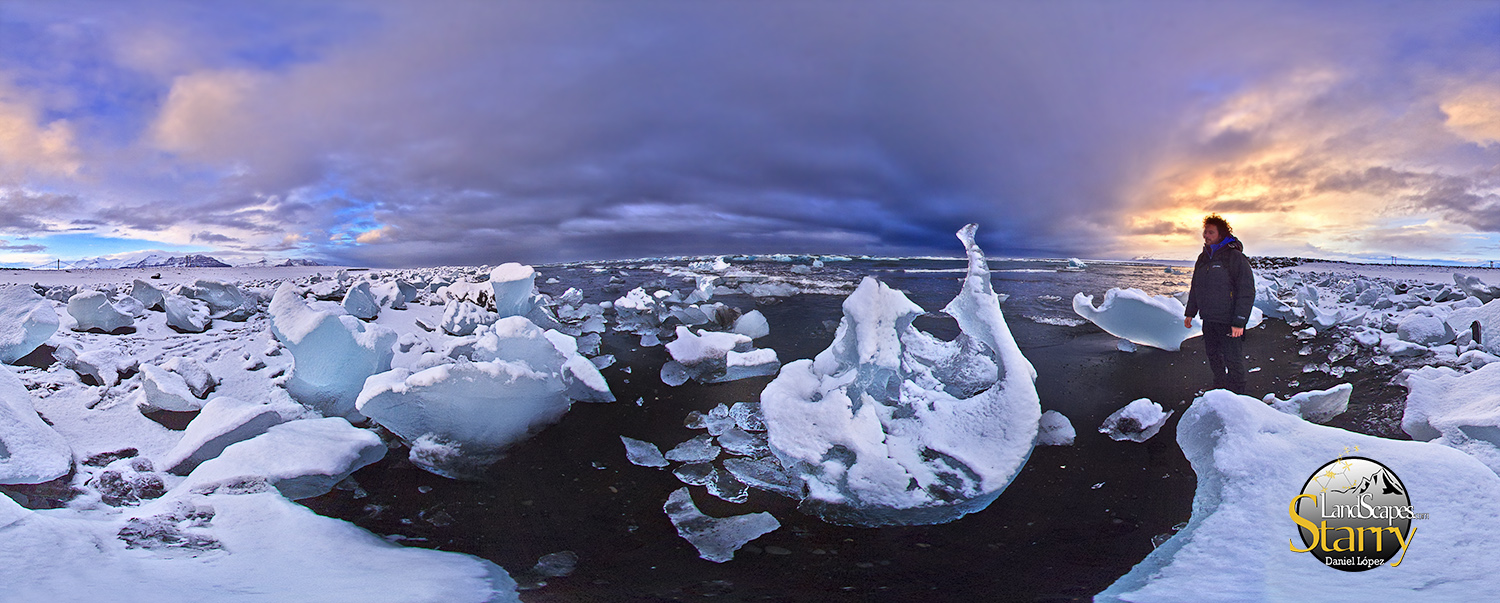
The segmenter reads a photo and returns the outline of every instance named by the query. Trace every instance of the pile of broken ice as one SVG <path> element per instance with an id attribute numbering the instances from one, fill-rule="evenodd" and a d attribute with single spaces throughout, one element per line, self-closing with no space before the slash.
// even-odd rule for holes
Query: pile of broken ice
<path id="1" fill-rule="evenodd" d="M 836 524 L 867 525 L 942 523 L 984 508 L 1010 483 L 1029 456 L 1036 439 L 1041 412 L 1034 384 L 1035 372 L 1012 338 L 991 285 L 985 258 L 974 241 L 975 224 L 958 232 L 970 262 L 961 291 L 943 311 L 957 320 L 961 333 L 949 343 L 914 328 L 912 320 L 925 311 L 901 293 L 869 277 L 843 303 L 844 315 L 831 346 L 812 360 L 797 360 L 786 365 L 760 395 L 772 451 L 792 475 L 804 509 Z"/>

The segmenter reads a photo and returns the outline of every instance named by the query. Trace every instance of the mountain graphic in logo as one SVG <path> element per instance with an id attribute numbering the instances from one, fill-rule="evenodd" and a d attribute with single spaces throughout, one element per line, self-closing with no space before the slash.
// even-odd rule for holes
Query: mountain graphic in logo
<path id="1" fill-rule="evenodd" d="M 1388 470 L 1382 468 L 1371 475 L 1360 479 L 1359 483 L 1348 488 L 1330 490 L 1337 493 L 1344 494 L 1350 493 L 1363 494 L 1373 490 L 1382 495 L 1404 495 L 1404 490 L 1398 481 L 1394 479 Z"/>

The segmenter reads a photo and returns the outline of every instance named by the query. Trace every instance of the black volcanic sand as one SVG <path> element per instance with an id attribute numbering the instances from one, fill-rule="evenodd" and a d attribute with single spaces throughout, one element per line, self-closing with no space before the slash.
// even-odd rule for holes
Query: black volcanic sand
<path id="1" fill-rule="evenodd" d="M 700 509 L 714 517 L 769 510 L 783 526 L 746 546 L 727 564 L 710 563 L 677 534 L 661 507 L 670 492 L 684 486 L 669 472 L 627 463 L 619 435 L 652 441 L 665 450 L 702 432 L 681 427 L 686 412 L 756 398 L 770 377 L 707 386 L 691 383 L 675 388 L 664 386 L 656 373 L 667 357 L 662 347 L 641 349 L 603 371 L 619 401 L 613 404 L 575 404 L 563 420 L 521 445 L 491 469 L 488 482 L 460 482 L 429 474 L 408 463 L 402 447 L 354 475 L 363 491 L 340 490 L 302 502 L 319 513 L 348 520 L 403 544 L 473 554 L 496 562 L 529 588 L 520 595 L 525 602 L 628 601 L 1087 601 L 1153 551 L 1152 538 L 1189 519 L 1196 478 L 1175 440 L 1177 420 L 1209 379 L 1200 340 L 1190 340 L 1182 352 L 1117 352 L 1116 339 L 1091 325 L 1060 327 L 1022 320 L 1006 314 L 1021 347 L 1037 369 L 1041 406 L 1067 414 L 1080 435 L 1072 447 L 1038 447 L 1018 476 L 989 508 L 944 525 L 870 528 L 837 527 L 797 511 L 793 500 L 754 490 L 745 505 L 718 501 L 699 487 L 690 488 Z M 1246 335 L 1250 387 L 1257 396 L 1325 388 L 1348 380 L 1356 388 L 1351 410 L 1331 424 L 1398 438 L 1403 388 L 1388 384 L 1398 369 L 1352 358 L 1341 364 L 1364 367 L 1340 380 L 1323 373 L 1302 373 L 1302 365 L 1325 360 L 1331 339 L 1316 340 L 1308 357 L 1286 323 L 1270 321 Z M 827 346 L 833 332 L 822 326 L 809 333 L 774 329 L 777 324 L 821 324 L 839 319 L 841 296 L 803 294 L 781 303 L 760 306 L 774 330 L 756 345 L 776 349 L 783 361 L 810 357 Z M 1144 396 L 1176 412 L 1159 434 L 1145 443 L 1115 442 L 1095 430 L 1109 413 Z M 539 557 L 561 551 L 576 552 L 579 565 L 570 577 L 542 579 L 530 572 Z M 952 319 L 924 318 L 922 326 L 952 337 Z M 606 349 L 630 349 L 634 338 L 607 334 Z M 952 291 L 917 301 L 927 308 L 939 308 Z M 738 297 L 740 308 L 756 302 Z"/>

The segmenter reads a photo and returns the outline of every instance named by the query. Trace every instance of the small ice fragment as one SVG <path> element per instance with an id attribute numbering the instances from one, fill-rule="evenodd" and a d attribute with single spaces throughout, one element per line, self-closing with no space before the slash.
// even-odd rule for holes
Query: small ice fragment
<path id="1" fill-rule="evenodd" d="M 649 442 L 622 436 L 620 438 L 625 447 L 627 459 L 634 465 L 648 467 L 664 467 L 669 464 L 656 445 Z"/>
<path id="2" fill-rule="evenodd" d="M 1128 352 L 1132 353 L 1137 351 L 1138 347 L 1135 343 L 1125 339 L 1120 339 L 1117 343 L 1117 349 L 1123 352 Z"/>
<path id="3" fill-rule="evenodd" d="M 759 456 L 769 453 L 769 448 L 763 435 L 753 435 L 735 426 L 729 429 L 718 438 L 718 444 L 726 451 L 737 456 Z"/>
<path id="4" fill-rule="evenodd" d="M 578 558 L 577 554 L 572 551 L 562 551 L 545 555 L 539 558 L 532 570 L 536 574 L 546 577 L 565 577 L 571 575 L 576 569 Z"/>
<path id="5" fill-rule="evenodd" d="M 709 483 L 715 470 L 712 463 L 704 462 L 700 463 L 689 463 L 681 465 L 673 470 L 674 475 L 685 484 L 703 486 Z"/>
<path id="6" fill-rule="evenodd" d="M 792 483 L 792 479 L 781 466 L 774 457 L 753 458 L 727 458 L 723 462 L 723 467 L 741 481 L 751 487 L 793 497 L 798 495 L 797 489 Z"/>
<path id="7" fill-rule="evenodd" d="M 745 544 L 780 527 L 780 523 L 770 514 L 763 512 L 720 518 L 716 518 L 705 515 L 694 505 L 688 489 L 684 487 L 672 493 L 663 508 L 682 537 L 692 544 L 699 552 L 701 558 L 719 563 L 731 560 L 737 550 Z"/>
<path id="8" fill-rule="evenodd" d="M 674 387 L 679 386 L 685 383 L 689 380 L 689 375 L 685 368 L 674 360 L 669 360 L 663 364 L 660 374 L 661 379 L 664 384 Z"/>
<path id="9" fill-rule="evenodd" d="M 712 444 L 712 438 L 707 435 L 701 435 L 681 443 L 666 453 L 665 458 L 672 461 L 692 463 L 701 462 L 710 462 L 719 456 L 720 448 Z"/>
<path id="10" fill-rule="evenodd" d="M 658 336 L 655 332 L 647 332 L 649 333 L 642 334 L 640 338 L 640 343 L 641 347 L 654 347 L 662 344 Z"/>
<path id="11" fill-rule="evenodd" d="M 1157 434 L 1174 411 L 1164 411 L 1160 405 L 1146 398 L 1141 398 L 1112 413 L 1099 428 L 1099 432 L 1107 434 L 1116 441 L 1128 440 L 1138 442 L 1144 442 Z"/>
<path id="12" fill-rule="evenodd" d="M 644 405 L 644 398 L 639 396 L 635 402 L 635 405 L 639 407 Z"/>
<path id="13" fill-rule="evenodd" d="M 720 469 L 713 469 L 708 481 L 705 485 L 709 493 L 716 497 L 731 503 L 745 503 L 748 499 L 748 486 L 734 477 L 731 473 Z"/>
<path id="14" fill-rule="evenodd" d="M 747 402 L 738 402 L 730 407 L 730 416 L 734 418 L 736 425 L 741 429 L 748 432 L 757 432 L 766 431 L 766 427 L 759 403 Z"/>
<path id="15" fill-rule="evenodd" d="M 1095 490 L 1099 489 L 1105 485 L 1105 482 L 1100 482 L 1090 486 L 1092 487 L 1090 488 Z"/>
<path id="16" fill-rule="evenodd" d="M 706 427 L 711 435 L 718 436 L 722 435 L 732 427 L 736 425 L 736 421 L 731 417 L 727 406 L 721 403 L 711 410 L 706 419 Z"/>
<path id="17" fill-rule="evenodd" d="M 602 370 L 614 364 L 617 359 L 612 355 L 607 354 L 605 355 L 597 356 L 589 359 L 597 369 Z"/>
<path id="18" fill-rule="evenodd" d="M 1064 446 L 1073 444 L 1076 436 L 1076 431 L 1067 417 L 1054 410 L 1048 410 L 1042 414 L 1039 426 L 1038 443 L 1042 445 Z"/>
<path id="19" fill-rule="evenodd" d="M 1294 395 L 1286 400 L 1278 400 L 1274 394 L 1267 394 L 1263 401 L 1279 411 L 1316 423 L 1322 423 L 1346 411 L 1352 391 L 1352 384 L 1345 383 L 1326 390 L 1303 392 Z"/>
<path id="20" fill-rule="evenodd" d="M 684 426 L 689 429 L 707 429 L 707 416 L 695 410 L 694 411 L 689 411 L 684 420 Z"/>
<path id="21" fill-rule="evenodd" d="M 741 316 L 734 323 L 733 332 L 755 339 L 768 335 L 770 332 L 769 326 L 764 316 L 757 310 L 753 310 Z"/>

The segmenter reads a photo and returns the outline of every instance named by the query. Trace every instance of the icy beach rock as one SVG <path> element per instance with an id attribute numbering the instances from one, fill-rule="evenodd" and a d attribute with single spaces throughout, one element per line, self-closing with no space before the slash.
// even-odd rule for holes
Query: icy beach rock
<path id="1" fill-rule="evenodd" d="M 1144 442 L 1156 435 L 1174 411 L 1164 411 L 1160 405 L 1146 398 L 1136 400 L 1112 413 L 1101 425 L 1098 431 L 1117 441 L 1125 441 Z"/>
<path id="2" fill-rule="evenodd" d="M 363 281 L 350 287 L 341 303 L 343 307 L 350 315 L 363 320 L 373 320 L 378 316 L 380 307 L 375 298 L 368 281 Z"/>
<path id="3" fill-rule="evenodd" d="M 100 291 L 89 290 L 78 293 L 68 299 L 67 312 L 78 322 L 73 330 L 82 331 L 95 330 L 106 333 L 112 333 L 134 325 L 134 317 L 117 309 L 110 302 L 108 295 Z"/>
<path id="4" fill-rule="evenodd" d="M 132 284 L 130 296 L 136 299 L 142 304 L 144 308 L 151 310 L 164 310 L 164 296 L 163 292 L 150 284 L 139 279 L 135 279 Z"/>
<path id="5" fill-rule="evenodd" d="M 1404 373 L 1408 394 L 1401 424 L 1403 430 L 1415 440 L 1428 441 L 1458 449 L 1476 458 L 1500 475 L 1500 364 L 1487 364 L 1467 375 L 1446 367 L 1424 367 Z"/>
<path id="6" fill-rule="evenodd" d="M 1185 308 L 1181 302 L 1170 296 L 1151 296 L 1138 289 L 1125 289 L 1113 288 L 1107 291 L 1101 304 L 1097 308 L 1093 304 L 1093 297 L 1078 293 L 1073 300 L 1073 308 L 1076 313 L 1111 334 L 1134 343 L 1171 351 L 1179 350 L 1182 342 L 1189 338 L 1201 335 L 1201 322 L 1195 317 L 1192 328 L 1183 328 L 1183 317 Z"/>
<path id="7" fill-rule="evenodd" d="M 1054 410 L 1048 410 L 1042 414 L 1039 425 L 1038 445 L 1067 446 L 1073 444 L 1076 436 L 1075 429 L 1067 417 Z"/>
<path id="8" fill-rule="evenodd" d="M 33 404 L 33 396 L 8 367 L 0 367 L 0 484 L 36 484 L 50 481 L 68 474 L 72 466 L 72 452 L 67 442 L 38 416 Z M 1 503 L 10 501 L 4 495 L 0 494 Z M 0 515 L 0 526 L 4 525 L 4 518 Z"/>
<path id="9" fill-rule="evenodd" d="M 606 383 L 589 361 L 568 349 L 571 337 L 542 331 L 523 317 L 509 317 L 496 323 L 496 329 L 480 337 L 474 348 L 475 362 L 463 360 L 414 372 L 400 368 L 368 378 L 355 407 L 413 445 L 412 461 L 435 474 L 460 478 L 473 477 L 498 458 L 503 450 L 562 418 L 574 400 L 605 402 L 614 400 Z M 426 452 L 419 454 L 418 441 Z"/>
<path id="10" fill-rule="evenodd" d="M 1274 394 L 1267 394 L 1263 401 L 1277 410 L 1316 423 L 1323 423 L 1346 411 L 1353 389 L 1352 384 L 1344 383 L 1329 389 L 1297 393 L 1287 400 L 1278 400 Z"/>
<path id="11" fill-rule="evenodd" d="M 1493 600 L 1500 596 L 1488 539 L 1473 535 L 1500 532 L 1500 519 L 1486 501 L 1500 500 L 1500 479 L 1471 457 L 1431 443 L 1383 439 L 1310 423 L 1277 411 L 1254 399 L 1215 389 L 1195 401 L 1178 423 L 1177 440 L 1198 477 L 1189 524 L 1094 599 L 1101 602 L 1134 601 L 1188 602 L 1294 600 L 1313 592 L 1335 592 L 1345 600 Z M 1354 454 L 1376 460 L 1397 474 L 1410 494 L 1415 510 L 1429 517 L 1414 524 L 1413 547 L 1397 567 L 1358 572 L 1335 571 L 1304 553 L 1288 552 L 1289 541 L 1301 548 L 1296 527 L 1288 517 L 1288 505 L 1314 470 L 1336 459 L 1345 446 Z"/>
<path id="12" fill-rule="evenodd" d="M 170 450 L 156 459 L 156 465 L 163 470 L 180 475 L 186 475 L 203 462 L 216 457 L 228 446 L 261 435 L 274 426 L 284 422 L 281 413 L 270 404 L 244 401 L 226 396 L 218 396 L 205 403 L 199 415 L 189 423 L 177 444 Z"/>
<path id="13" fill-rule="evenodd" d="M 769 335 L 770 329 L 766 319 L 758 310 L 753 310 L 742 315 L 736 319 L 733 328 L 733 332 L 743 335 L 752 339 L 757 339 Z"/>
<path id="14" fill-rule="evenodd" d="M 497 317 L 495 313 L 487 311 L 482 307 L 467 301 L 459 300 L 449 300 L 445 306 L 440 325 L 441 329 L 447 334 L 457 336 L 464 336 L 472 334 L 479 326 L 493 323 Z"/>
<path id="15" fill-rule="evenodd" d="M 173 294 L 166 294 L 162 302 L 168 325 L 178 331 L 190 333 L 197 333 L 205 331 L 211 323 L 209 306 L 201 301 Z"/>
<path id="16" fill-rule="evenodd" d="M 182 287 L 179 292 L 183 296 L 201 301 L 207 304 L 212 318 L 233 321 L 245 321 L 258 310 L 256 303 L 250 298 L 235 284 L 221 281 L 197 280 L 194 285 Z"/>
<path id="17" fill-rule="evenodd" d="M 121 373 L 135 371 L 139 365 L 136 359 L 113 347 L 98 347 L 79 353 L 67 344 L 61 344 L 53 351 L 53 356 L 59 363 L 84 377 L 92 379 L 94 384 L 106 387 L 112 387 L 118 383 Z"/>
<path id="18" fill-rule="evenodd" d="M 663 381 L 669 385 L 680 385 L 687 377 L 702 383 L 726 382 L 754 376 L 775 374 L 780 364 L 773 349 L 752 349 L 751 338 L 737 333 L 703 331 L 695 333 L 686 327 L 678 325 L 676 332 L 676 339 L 665 346 L 672 358 L 661 370 Z"/>
<path id="19" fill-rule="evenodd" d="M 334 485 L 358 469 L 383 458 L 388 448 L 373 431 L 355 428 L 340 416 L 292 421 L 273 426 L 263 434 L 228 446 L 214 458 L 203 461 L 173 492 L 213 493 L 222 487 L 232 489 L 248 482 L 263 481 L 293 500 L 318 496 L 331 490 Z"/>
<path id="20" fill-rule="evenodd" d="M 1487 303 L 1500 297 L 1500 289 L 1488 285 L 1478 278 L 1458 273 L 1452 275 L 1455 283 L 1460 289 L 1469 295 L 1477 298 L 1480 302 Z"/>
<path id="21" fill-rule="evenodd" d="M 292 354 L 294 361 L 286 388 L 294 399 L 327 415 L 359 418 L 354 404 L 368 376 L 390 370 L 397 334 L 386 327 L 364 323 L 355 318 L 312 309 L 294 285 L 285 282 L 271 300 L 272 333 Z"/>
<path id="22" fill-rule="evenodd" d="M 697 549 L 701 558 L 721 564 L 733 559 L 734 553 L 747 543 L 780 527 L 780 523 L 769 513 L 762 512 L 721 518 L 707 516 L 696 507 L 687 487 L 672 492 L 663 508 L 680 535 Z"/>
<path id="23" fill-rule="evenodd" d="M 531 312 L 536 305 L 534 300 L 535 290 L 535 270 L 530 266 L 514 263 L 505 263 L 493 269 L 489 276 L 489 283 L 493 291 L 493 297 L 497 316 L 501 318 L 513 316 L 524 316 Z"/>
<path id="24" fill-rule="evenodd" d="M 976 226 L 971 224 L 957 233 L 967 251 L 970 265 L 960 292 L 943 311 L 957 320 L 961 334 L 948 343 L 912 327 L 912 320 L 924 311 L 901 293 L 869 277 L 843 303 L 844 314 L 831 346 L 812 359 L 788 363 L 760 395 L 771 448 L 807 493 L 801 507 L 831 522 L 854 525 L 927 524 L 946 522 L 987 507 L 1012 480 L 1031 453 L 1041 416 L 1033 368 L 1021 353 L 1007 327 L 982 253 L 972 239 Z"/>
<path id="25" fill-rule="evenodd" d="M 140 366 L 141 384 L 141 396 L 136 404 L 143 410 L 163 410 L 179 412 L 200 410 L 205 402 L 191 391 L 184 376 L 165 368 L 147 364 Z"/>
<path id="26" fill-rule="evenodd" d="M 1401 320 L 1396 331 L 1398 337 L 1402 340 L 1424 346 L 1440 345 L 1452 342 L 1457 337 L 1454 329 L 1438 317 L 1420 314 L 1414 312 Z"/>
<path id="27" fill-rule="evenodd" d="M 0 287 L 0 363 L 11 364 L 29 354 L 55 334 L 60 323 L 58 316 L 49 302 L 29 287 L 19 286 Z"/>

